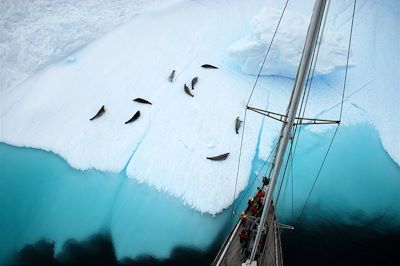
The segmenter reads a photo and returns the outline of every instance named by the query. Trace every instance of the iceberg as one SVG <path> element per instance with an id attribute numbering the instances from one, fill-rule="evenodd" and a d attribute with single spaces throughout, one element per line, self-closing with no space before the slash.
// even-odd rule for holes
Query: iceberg
<path id="1" fill-rule="evenodd" d="M 290 78 L 295 78 L 297 69 L 302 53 L 310 17 L 301 14 L 301 13 L 290 11 L 285 12 L 273 43 L 271 44 L 272 39 L 280 18 L 282 11 L 280 10 L 265 7 L 251 20 L 251 36 L 239 40 L 228 47 L 228 52 L 237 62 L 241 66 L 241 70 L 245 73 L 257 75 L 264 60 L 266 50 L 271 46 L 267 61 L 262 70 L 260 75 L 271 75 L 282 76 Z M 322 40 L 320 50 L 318 65 L 315 70 L 314 76 L 332 73 L 335 69 L 346 66 L 347 48 L 347 37 L 345 33 L 337 30 L 333 30 L 325 29 Z"/>
<path id="2" fill-rule="evenodd" d="M 268 44 L 271 29 L 276 25 L 277 13 L 268 9 L 260 10 L 266 3 L 254 0 L 250 4 L 239 1 L 177 1 L 163 7 L 144 12 L 104 35 L 86 42 L 82 48 L 47 66 L 18 85 L 1 88 L 1 114 L 0 141 L 17 146 L 38 148 L 58 154 L 72 166 L 82 170 L 94 168 L 101 171 L 118 172 L 125 171 L 129 177 L 179 198 L 189 206 L 203 213 L 216 214 L 229 206 L 247 184 L 260 133 L 275 131 L 262 139 L 259 148 L 260 156 L 267 156 L 277 132 L 276 126 L 265 123 L 259 115 L 248 112 L 239 176 L 236 181 L 236 175 L 241 135 L 235 134 L 235 118 L 242 118 L 255 77 L 242 72 L 227 54 L 227 49 L 243 65 L 242 70 L 253 75 Z M 344 106 L 343 124 L 348 125 L 369 121 L 377 128 L 384 146 L 392 158 L 399 164 L 399 123 L 392 123 L 399 120 L 399 81 L 395 78 L 399 67 L 393 55 L 399 53 L 398 36 L 390 31 L 398 31 L 398 6 L 395 2 L 381 3 L 364 1 L 358 7 L 351 54 L 354 65 L 350 68 Z M 332 18 L 327 21 L 328 29 L 339 28 L 341 33 L 329 33 L 321 44 L 321 55 L 337 59 L 318 61 L 316 68 L 319 76 L 315 78 L 306 115 L 310 117 L 335 118 L 339 111 L 343 81 L 346 50 L 351 11 L 351 2 L 332 4 Z M 283 37 L 294 44 L 293 48 L 278 38 L 271 62 L 256 88 L 250 105 L 283 113 L 290 94 L 295 62 L 299 60 L 297 41 L 305 37 L 306 29 L 295 34 L 289 33 L 298 24 L 306 23 L 310 5 L 297 2 L 289 6 L 288 16 L 282 26 Z M 186 95 L 183 89 L 195 76 L 199 77 L 191 98 Z M 216 162 L 205 158 L 229 152 L 228 160 Z M 231 44 L 253 31 L 253 41 Z M 88 121 L 104 105 L 107 111 L 95 121 Z M 124 124 L 139 109 L 142 116 L 134 123 Z M 139 97 L 148 99 L 153 105 L 145 105 L 131 101 Z M 202 69 L 201 64 L 217 65 L 219 70 Z M 168 76 L 174 68 L 176 72 L 174 82 L 168 82 Z"/>
<path id="3" fill-rule="evenodd" d="M 224 50 L 232 40 L 230 36 L 236 27 L 234 22 L 229 31 L 220 22 L 218 11 L 205 20 L 203 16 L 207 9 L 199 2 L 185 2 L 149 12 L 135 18 L 73 54 L 68 58 L 48 67 L 11 90 L 2 91 L 1 120 L 2 124 L 0 137 L 1 141 L 14 145 L 38 148 L 59 154 L 73 167 L 83 170 L 94 168 L 101 171 L 118 172 L 126 170 L 128 176 L 182 199 L 189 206 L 205 213 L 216 214 L 229 206 L 234 198 L 237 162 L 241 137 L 235 133 L 235 120 L 237 116 L 242 116 L 253 78 L 234 74 L 224 62 Z M 247 144 L 242 153 L 241 174 L 237 184 L 237 195 L 246 186 L 256 148 L 257 138 L 261 125 L 261 118 L 255 115 L 249 115 L 245 138 Z M 184 83 L 189 84 L 194 76 L 200 77 L 193 92 L 194 98 L 188 97 L 183 90 Z M 226 161 L 212 162 L 205 158 L 225 152 L 232 153 Z M 257 105 L 265 105 L 268 92 L 264 90 L 255 93 Z M 138 109 L 142 114 L 134 123 L 124 124 Z M 208 70 L 200 67 L 204 62 L 220 66 L 219 70 Z M 89 121 L 104 104 L 106 112 L 96 120 Z M 131 100 L 139 97 L 148 99 L 153 105 L 144 105 Z M 173 84 L 167 80 L 172 69 L 177 69 Z M 182 26 L 181 20 L 190 16 L 190 25 Z M 248 19 L 254 12 L 255 5 L 247 8 Z M 243 10 L 238 7 L 232 10 L 239 15 Z"/>
<path id="4" fill-rule="evenodd" d="M 400 54 L 399 38 L 400 30 L 398 26 L 399 20 L 399 5 L 394 1 L 383 2 L 365 1 L 358 1 L 356 10 L 354 29 L 350 53 L 349 67 L 344 98 L 342 125 L 349 125 L 360 124 L 367 122 L 373 124 L 379 133 L 384 148 L 395 162 L 400 166 L 400 82 L 399 78 L 400 68 L 394 55 Z M 340 112 L 341 96 L 344 80 L 344 68 L 346 64 L 347 48 L 350 32 L 352 1 L 331 2 L 326 20 L 324 34 L 320 44 L 310 96 L 305 116 L 329 119 L 337 119 Z M 282 97 L 286 92 L 272 76 L 279 76 L 285 78 L 293 79 L 296 74 L 296 67 L 300 59 L 309 18 L 304 8 L 305 2 L 289 3 L 261 74 L 269 78 L 268 88 L 270 95 L 270 110 L 279 110 L 283 112 L 287 97 Z M 261 10 L 251 21 L 251 31 L 228 47 L 228 52 L 243 72 L 254 75 L 258 73 L 280 17 L 282 8 L 276 9 L 268 5 Z M 274 135 L 264 131 L 264 136 L 261 153 L 264 159 L 268 155 Z M 308 130 L 322 133 L 331 127 L 317 127 L 309 126 Z M 268 122 L 263 125 L 269 129 L 274 123 Z"/>

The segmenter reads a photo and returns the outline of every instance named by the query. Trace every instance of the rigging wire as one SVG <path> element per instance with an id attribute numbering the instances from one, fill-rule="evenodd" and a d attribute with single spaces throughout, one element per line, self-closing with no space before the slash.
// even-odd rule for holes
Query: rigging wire
<path id="1" fill-rule="evenodd" d="M 340 124 L 338 124 L 336 128 L 330 143 L 326 152 L 323 160 L 320 166 L 310 191 L 304 204 L 297 221 L 299 223 L 301 219 L 305 209 L 306 208 L 309 201 L 311 195 L 314 189 L 321 172 L 333 143 L 338 131 Z M 354 20 L 357 0 L 354 0 L 351 25 L 350 32 L 347 55 L 345 75 L 343 87 L 341 104 L 340 111 L 339 121 L 341 121 L 342 114 L 344 101 L 344 98 L 347 80 L 348 66 L 349 61 L 351 44 L 353 28 L 354 24 Z"/>
<path id="2" fill-rule="evenodd" d="M 238 207 L 235 209 L 235 213 L 236 212 L 238 208 L 243 201 L 243 200 L 254 183 L 258 178 L 262 172 L 263 169 L 274 153 L 275 150 L 278 145 L 279 141 L 277 141 L 270 153 L 269 155 L 263 164 L 259 169 L 256 176 L 247 187 L 246 189 L 243 193 L 243 195 L 240 200 L 236 205 Z M 269 164 L 265 172 L 267 173 L 271 167 L 271 165 Z"/>
<path id="3" fill-rule="evenodd" d="M 325 13 L 325 17 L 320 32 L 319 40 L 316 45 L 317 45 L 317 51 L 314 50 L 312 55 L 311 62 L 312 62 L 311 66 L 308 70 L 306 82 L 298 113 L 298 117 L 304 117 L 305 112 L 307 105 L 310 91 L 315 72 L 317 60 L 318 58 L 323 36 L 330 4 L 330 0 L 329 0 L 327 8 Z M 292 131 L 292 139 L 289 154 L 286 162 L 284 171 L 279 189 L 276 205 L 278 204 L 280 194 L 290 159 L 290 168 L 289 173 L 291 173 L 292 179 L 292 223 L 294 219 L 293 198 L 293 160 L 297 146 L 298 141 L 301 129 L 301 125 L 294 125 L 294 129 Z M 287 180 L 286 183 L 283 196 L 285 198 L 287 186 Z M 295 139 L 296 141 L 293 149 L 293 143 Z"/>
<path id="4" fill-rule="evenodd" d="M 281 205 L 283 210 L 287 209 L 286 208 L 287 203 L 286 198 L 288 187 L 289 177 L 286 177 L 288 178 L 283 179 L 282 182 L 283 192 L 282 199 L 280 205 Z M 290 174 L 291 169 L 290 167 L 290 163 L 292 156 L 291 156 L 287 158 L 287 163 L 288 161 L 287 168 L 287 175 L 289 176 Z M 278 201 L 277 199 L 276 206 L 277 208 L 278 206 Z M 283 182 L 285 182 L 284 187 L 283 186 Z M 286 215 L 282 215 L 283 217 Z"/>
<path id="5" fill-rule="evenodd" d="M 309 201 L 311 195 L 313 191 L 317 181 L 319 177 L 323 167 L 326 161 L 328 155 L 333 143 L 336 136 L 337 132 L 339 128 L 339 124 L 336 128 L 332 138 L 329 145 L 322 162 L 320 166 L 316 176 L 314 180 L 313 184 L 309 193 L 298 218 L 298 222 L 299 222 Z"/>
<path id="6" fill-rule="evenodd" d="M 236 193 L 237 189 L 237 185 L 239 176 L 240 168 L 241 157 L 243 145 L 244 136 L 245 132 L 246 121 L 247 115 L 247 108 L 253 94 L 256 86 L 269 53 L 278 30 L 284 14 L 286 10 L 289 0 L 286 0 L 286 2 L 278 22 L 277 27 L 276 27 L 269 46 L 261 66 L 250 94 L 247 102 L 244 114 L 243 123 L 242 135 L 240 145 L 239 154 L 235 184 L 233 199 L 232 209 L 233 211 L 234 210 Z M 233 219 L 234 217 L 234 213 L 232 210 L 232 217 Z"/>
<path id="7" fill-rule="evenodd" d="M 313 64 L 312 68 L 310 68 L 308 72 L 307 77 L 305 88 L 299 111 L 298 117 L 304 117 L 306 110 L 309 98 L 309 96 L 314 78 L 316 66 L 318 59 L 324 32 L 329 10 L 331 1 L 329 0 L 328 2 L 327 9 L 323 24 L 322 23 L 321 35 L 319 36 L 319 40 L 318 44 L 317 51 L 313 53 L 312 58 L 312 64 Z M 293 154 L 293 158 L 294 157 L 297 147 L 298 141 L 300 137 L 300 133 L 303 127 L 299 125 L 298 132 L 298 133 L 295 132 L 294 135 L 295 137 L 297 134 L 297 137 Z M 294 129 L 297 130 L 297 127 Z M 311 79 L 310 77 L 311 74 Z"/>
<path id="8" fill-rule="evenodd" d="M 290 144 L 289 153 L 287 159 L 285 163 L 284 171 L 281 179 L 279 188 L 277 197 L 275 205 L 277 209 L 278 206 L 278 203 L 280 199 L 280 195 L 282 187 L 288 167 L 290 159 L 292 156 L 293 146 L 293 142 L 292 140 Z M 285 187 L 285 191 L 286 191 L 286 185 Z M 285 194 L 285 192 L 283 193 Z"/>
<path id="9" fill-rule="evenodd" d="M 291 189 L 291 219 L 293 225 L 294 223 L 294 184 L 293 167 L 293 155 L 291 158 Z"/>
<path id="10" fill-rule="evenodd" d="M 350 30 L 350 34 L 348 46 L 348 52 L 347 56 L 345 74 L 343 87 L 342 98 L 340 113 L 339 120 L 341 120 L 343 109 L 344 98 L 346 86 L 347 81 L 348 69 L 350 53 L 350 50 L 352 38 L 353 29 L 355 12 L 356 8 L 356 4 L 357 0 L 354 0 L 354 4 L 353 9 L 351 26 Z"/>
<path id="11" fill-rule="evenodd" d="M 321 33 L 319 37 L 319 41 L 317 43 L 317 50 L 313 52 L 311 60 L 312 64 L 308 71 L 307 76 L 305 87 L 299 109 L 298 113 L 298 117 L 304 117 L 307 107 L 310 93 L 315 74 L 316 66 L 318 59 L 322 41 L 327 19 L 331 1 L 329 0 L 327 6 L 323 23 L 320 31 Z M 303 126 L 299 125 L 295 125 L 292 135 L 293 135 L 292 141 L 295 141 L 294 147 L 292 155 L 290 159 L 291 160 L 290 165 L 291 185 L 291 210 L 292 224 L 294 224 L 294 177 L 293 162 L 297 148 L 298 143 Z"/>

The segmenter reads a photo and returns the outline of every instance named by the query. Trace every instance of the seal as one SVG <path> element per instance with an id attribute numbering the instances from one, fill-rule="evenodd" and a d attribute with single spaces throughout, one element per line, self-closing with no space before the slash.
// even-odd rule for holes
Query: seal
<path id="1" fill-rule="evenodd" d="M 140 111 L 138 111 L 131 117 L 133 118 L 131 118 L 127 121 L 124 123 L 127 124 L 133 122 L 139 118 L 140 116 Z"/>
<path id="2" fill-rule="evenodd" d="M 239 134 L 239 131 L 241 124 L 243 121 L 240 120 L 239 117 L 237 117 L 235 122 L 235 126 L 236 134 Z"/>
<path id="3" fill-rule="evenodd" d="M 90 117 L 90 121 L 91 121 L 102 116 L 105 112 L 105 108 L 104 105 L 103 105 L 96 114 L 96 115 L 91 118 Z"/>
<path id="4" fill-rule="evenodd" d="M 227 159 L 227 157 L 228 157 L 230 153 L 226 153 L 216 156 L 211 157 L 207 157 L 207 159 L 215 161 L 221 161 Z"/>
<path id="5" fill-rule="evenodd" d="M 173 70 L 169 76 L 168 79 L 170 82 L 174 82 L 173 81 L 175 74 L 175 70 Z"/>
<path id="6" fill-rule="evenodd" d="M 195 97 L 194 96 L 190 91 L 187 85 L 185 83 L 184 88 L 184 90 L 186 94 L 190 95 L 191 97 Z"/>
<path id="7" fill-rule="evenodd" d="M 149 104 L 152 105 L 152 103 L 142 98 L 137 98 L 133 100 L 133 101 L 145 104 Z"/>
<path id="8" fill-rule="evenodd" d="M 192 90 L 194 89 L 195 83 L 196 85 L 198 81 L 198 77 L 194 77 L 191 82 Z"/>
<path id="9" fill-rule="evenodd" d="M 200 67 L 211 69 L 218 69 L 218 67 L 208 64 L 205 64 Z"/>

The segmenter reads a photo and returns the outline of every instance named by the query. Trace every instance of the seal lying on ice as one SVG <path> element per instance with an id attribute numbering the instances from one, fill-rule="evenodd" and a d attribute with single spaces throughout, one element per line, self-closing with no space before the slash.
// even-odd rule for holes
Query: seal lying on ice
<path id="1" fill-rule="evenodd" d="M 236 134 L 239 134 L 239 131 L 241 124 L 243 121 L 240 120 L 239 117 L 237 117 L 235 122 L 235 126 Z"/>
<path id="2" fill-rule="evenodd" d="M 175 74 L 175 70 L 173 70 L 168 78 L 169 81 L 172 82 L 173 82 L 173 81 Z"/>
<path id="3" fill-rule="evenodd" d="M 191 82 L 192 90 L 194 89 L 195 83 L 196 85 L 198 81 L 198 77 L 194 77 Z"/>
<path id="4" fill-rule="evenodd" d="M 104 104 L 100 109 L 96 114 L 96 115 L 91 118 L 90 117 L 90 121 L 94 120 L 94 119 L 98 118 L 104 114 L 105 113 L 105 109 Z"/>
<path id="5" fill-rule="evenodd" d="M 190 95 L 191 97 L 195 97 L 194 96 L 190 91 L 187 85 L 185 83 L 184 88 L 184 90 L 186 94 Z"/>
<path id="6" fill-rule="evenodd" d="M 226 154 L 222 154 L 217 156 L 211 157 L 207 157 L 207 159 L 215 161 L 220 161 L 224 160 L 228 157 L 230 153 L 224 153 Z"/>
<path id="7" fill-rule="evenodd" d="M 152 105 L 152 103 L 142 98 L 137 98 L 133 100 L 133 101 L 145 104 L 149 104 Z"/>
<path id="8" fill-rule="evenodd" d="M 133 122 L 139 118 L 140 116 L 140 111 L 138 111 L 131 117 L 133 118 L 131 118 L 127 121 L 124 123 L 127 124 Z"/>
<path id="9" fill-rule="evenodd" d="M 200 67 L 211 69 L 218 69 L 218 67 L 208 64 L 205 64 Z"/>

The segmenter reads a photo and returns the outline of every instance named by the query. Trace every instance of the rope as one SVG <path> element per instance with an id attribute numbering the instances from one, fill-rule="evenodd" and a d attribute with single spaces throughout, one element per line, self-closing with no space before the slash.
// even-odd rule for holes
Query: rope
<path id="1" fill-rule="evenodd" d="M 276 28 L 275 29 L 272 39 L 265 56 L 253 86 L 246 105 L 244 116 L 243 123 L 242 135 L 240 145 L 239 154 L 235 184 L 233 199 L 232 210 L 233 210 L 234 210 L 235 202 L 235 198 L 237 189 L 238 177 L 239 179 L 240 165 L 242 152 L 244 136 L 245 134 L 245 130 L 247 114 L 247 106 L 248 106 L 260 76 L 265 63 L 271 48 L 277 32 L 284 14 L 288 4 L 289 0 L 287 0 L 284 7 L 280 17 Z M 234 215 L 233 211 L 232 211 L 232 221 L 234 217 Z"/>
<path id="2" fill-rule="evenodd" d="M 302 216 L 307 205 L 311 195 L 313 191 L 317 181 L 319 177 L 326 160 L 327 157 L 332 146 L 334 140 L 336 136 L 337 132 L 339 128 L 339 124 L 336 128 L 336 129 L 330 143 L 328 148 L 326 152 L 323 160 L 321 164 L 315 179 L 314 180 L 313 184 L 302 209 L 298 218 L 298 222 L 299 222 Z"/>
<path id="3" fill-rule="evenodd" d="M 299 110 L 298 118 L 299 117 L 304 117 L 309 98 L 309 96 L 314 78 L 315 73 L 316 65 L 319 55 L 321 45 L 324 31 L 327 19 L 331 1 L 329 1 L 328 4 L 326 13 L 322 27 L 321 32 L 322 33 L 319 37 L 319 40 L 316 52 L 314 51 L 313 55 L 312 56 L 312 62 L 313 66 L 309 70 L 307 75 L 307 79 L 303 96 Z M 297 135 L 293 156 L 293 158 L 297 149 L 297 144 L 300 137 L 300 132 L 301 134 L 302 127 L 300 126 L 298 130 L 298 135 L 295 130 L 294 136 Z M 302 111 L 304 98 L 305 96 L 304 108 Z M 311 79 L 310 77 L 311 74 Z M 297 126 L 296 129 L 297 131 Z"/>
<path id="4" fill-rule="evenodd" d="M 321 35 L 319 36 L 319 40 L 317 50 L 313 52 L 312 59 L 311 58 L 312 63 L 312 67 L 309 68 L 306 81 L 305 88 L 301 102 L 299 110 L 298 117 L 304 117 L 308 103 L 310 93 L 315 73 L 316 65 L 319 55 L 321 45 L 327 18 L 327 14 L 325 16 L 321 31 Z M 294 191 L 293 160 L 297 151 L 297 147 L 300 136 L 303 126 L 299 125 L 295 127 L 293 134 L 293 139 L 295 142 L 292 156 L 291 157 L 290 171 L 291 179 L 291 214 L 292 224 L 294 224 Z M 328 13 L 330 6 L 330 0 L 328 3 L 326 14 Z"/>
<path id="5" fill-rule="evenodd" d="M 317 50 L 313 53 L 311 61 L 312 61 L 312 67 L 308 70 L 306 83 L 305 88 L 301 102 L 299 110 L 298 117 L 304 117 L 307 108 L 310 92 L 312 87 L 312 83 L 314 79 L 315 71 L 318 58 L 325 28 L 331 1 L 329 0 L 328 3 L 323 24 L 322 23 L 321 34 L 318 41 Z M 294 148 L 293 153 L 291 159 L 291 189 L 292 191 L 291 196 L 291 208 L 292 224 L 294 224 L 294 187 L 293 164 L 293 160 L 297 150 L 297 147 L 301 132 L 303 127 L 300 124 L 299 127 L 295 126 L 293 136 L 293 140 L 295 140 Z"/>
<path id="6" fill-rule="evenodd" d="M 294 184 L 293 167 L 293 157 L 292 155 L 291 162 L 291 196 L 292 194 L 291 201 L 291 212 L 292 224 L 294 224 Z"/>
<path id="7" fill-rule="evenodd" d="M 278 207 L 278 203 L 280 198 L 280 195 L 284 179 L 286 172 L 288 168 L 288 164 L 292 155 L 293 141 L 291 141 L 288 157 L 286 161 L 284 171 L 281 180 L 279 188 L 277 197 L 275 206 Z M 285 190 L 286 192 L 286 187 Z"/>
<path id="8" fill-rule="evenodd" d="M 344 98 L 346 85 L 347 81 L 348 68 L 350 53 L 351 42 L 352 38 L 352 34 L 353 30 L 354 20 L 356 5 L 357 0 L 354 0 L 354 4 L 353 9 L 351 26 L 350 30 L 350 34 L 348 46 L 348 51 L 347 56 L 345 73 L 343 89 L 342 96 L 342 100 L 341 104 L 339 120 L 341 120 L 342 115 Z"/>
<path id="9" fill-rule="evenodd" d="M 298 218 L 298 223 L 301 219 L 305 209 L 308 204 L 309 200 L 314 189 L 321 172 L 331 148 L 338 131 L 340 124 L 338 124 L 336 128 L 332 138 L 319 169 L 315 178 L 313 184 L 305 202 Z M 353 10 L 352 15 L 352 19 L 350 31 L 350 35 L 349 39 L 347 56 L 346 65 L 345 75 L 342 94 L 341 104 L 339 117 L 339 121 L 341 121 L 342 114 L 343 108 L 345 91 L 347 83 L 348 63 L 349 63 L 350 51 L 352 35 L 355 15 L 356 3 L 357 0 L 354 0 Z"/>
<path id="10" fill-rule="evenodd" d="M 308 103 L 309 95 L 314 77 L 316 66 L 317 61 L 319 54 L 320 49 L 327 18 L 327 15 L 325 15 L 324 21 L 322 27 L 320 31 L 321 33 L 319 37 L 319 41 L 317 43 L 317 49 L 313 51 L 311 62 L 312 60 L 312 65 L 308 70 L 306 82 L 305 87 L 299 109 L 298 113 L 298 117 L 304 117 L 305 111 Z M 301 126 L 295 125 L 292 131 L 292 136 L 293 136 L 287 161 L 286 162 L 284 171 L 280 185 L 278 194 L 277 199 L 276 205 L 278 205 L 279 198 L 283 183 L 283 180 L 286 174 L 287 169 L 290 161 L 291 162 L 290 171 L 292 178 L 292 223 L 294 219 L 293 200 L 293 158 L 295 154 L 296 149 L 301 130 Z M 286 182 L 283 197 L 285 201 L 285 199 L 288 179 Z M 327 14 L 330 6 L 330 0 L 328 3 L 326 14 Z M 293 149 L 293 140 L 296 140 L 294 145 Z M 284 202 L 281 203 L 284 204 Z"/>
<path id="11" fill-rule="evenodd" d="M 278 22 L 277 27 L 276 27 L 269 46 L 263 61 L 252 89 L 251 93 L 249 97 L 246 105 L 250 104 L 249 103 L 256 86 L 257 83 L 260 76 L 265 63 L 268 55 L 272 46 L 274 40 L 278 29 L 280 25 L 282 19 L 288 4 L 289 0 L 287 0 L 284 7 Z"/>

